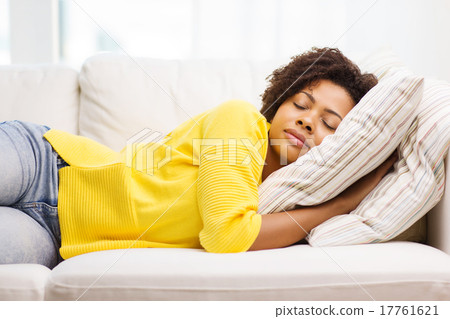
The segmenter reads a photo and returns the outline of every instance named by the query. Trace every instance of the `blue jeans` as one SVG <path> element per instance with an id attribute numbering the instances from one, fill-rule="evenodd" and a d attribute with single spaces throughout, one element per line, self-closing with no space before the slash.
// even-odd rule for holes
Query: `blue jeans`
<path id="1" fill-rule="evenodd" d="M 62 260 L 59 251 L 61 240 L 57 208 L 58 198 L 58 170 L 68 164 L 62 160 L 42 135 L 51 128 L 46 126 L 20 121 L 8 121 L 0 123 L 0 207 L 0 230 L 0 264 L 11 263 L 38 263 L 52 268 Z"/>

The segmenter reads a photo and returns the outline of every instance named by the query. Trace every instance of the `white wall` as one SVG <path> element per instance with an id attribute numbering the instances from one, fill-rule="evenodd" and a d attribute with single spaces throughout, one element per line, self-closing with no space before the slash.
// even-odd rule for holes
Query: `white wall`
<path id="1" fill-rule="evenodd" d="M 404 61 L 417 73 L 450 81 L 450 59 L 446 58 L 450 50 L 450 43 L 447 39 L 450 32 L 450 0 L 213 0 L 111 0 L 10 0 L 11 42 L 11 58 L 13 63 L 32 63 L 61 61 L 78 68 L 86 58 L 102 50 L 115 51 L 131 55 L 173 59 L 204 58 L 286 59 L 314 46 L 335 46 L 354 58 L 359 58 L 384 45 L 390 45 Z M 64 4 L 62 58 L 57 55 L 58 42 L 57 3 Z"/>
<path id="2" fill-rule="evenodd" d="M 58 61 L 58 47 L 57 0 L 10 0 L 9 5 L 10 29 L 10 54 L 12 63 L 49 63 Z"/>
<path id="3" fill-rule="evenodd" d="M 0 64 L 10 64 L 9 41 L 9 27 L 8 0 L 0 0 Z"/>
<path id="4" fill-rule="evenodd" d="M 375 4 L 354 27 L 350 29 L 346 36 L 345 49 L 353 51 L 364 51 L 369 52 L 384 43 L 390 45 L 393 49 L 411 69 L 419 74 L 430 76 L 450 81 L 450 37 L 450 0 L 378 0 Z M 369 1 L 347 1 L 349 12 L 348 19 L 353 19 L 360 14 L 362 9 Z"/>

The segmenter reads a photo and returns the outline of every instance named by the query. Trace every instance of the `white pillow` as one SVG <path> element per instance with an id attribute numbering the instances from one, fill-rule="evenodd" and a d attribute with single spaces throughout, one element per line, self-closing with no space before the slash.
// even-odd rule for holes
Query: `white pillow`
<path id="1" fill-rule="evenodd" d="M 312 230 L 306 239 L 312 246 L 328 246 L 380 242 L 384 242 L 396 237 L 421 218 L 438 203 L 444 192 L 445 179 L 444 160 L 447 155 L 450 142 L 450 83 L 429 79 L 425 79 L 424 84 L 423 97 L 416 110 L 414 120 L 398 148 L 400 157 L 395 167 L 395 171 L 387 176 L 361 203 L 356 210 L 346 215 L 337 216 L 323 223 Z M 367 71 L 375 74 L 383 78 L 389 77 L 397 72 L 411 72 L 401 65 L 398 58 L 391 51 L 380 51 L 371 56 L 362 67 Z"/>
<path id="2" fill-rule="evenodd" d="M 80 135 L 88 137 L 118 152 L 126 145 L 128 140 L 146 128 L 160 133 L 164 136 L 186 120 L 228 100 L 240 98 L 258 106 L 260 100 L 259 95 L 266 86 L 265 77 L 280 65 L 281 61 L 265 61 L 228 60 L 224 61 L 210 60 L 165 60 L 139 57 L 131 59 L 128 56 L 114 53 L 105 53 L 91 57 L 84 63 L 79 75 L 80 91 Z"/>
<path id="3" fill-rule="evenodd" d="M 320 145 L 313 148 L 295 162 L 271 174 L 259 187 L 260 203 L 258 213 L 265 214 L 294 209 L 296 205 L 304 206 L 320 204 L 336 196 L 356 181 L 380 165 L 397 147 L 414 119 L 414 111 L 422 96 L 423 78 L 408 75 L 398 72 L 393 76 L 382 80 L 364 96 L 361 100 L 345 117 L 334 134 L 326 137 Z"/>

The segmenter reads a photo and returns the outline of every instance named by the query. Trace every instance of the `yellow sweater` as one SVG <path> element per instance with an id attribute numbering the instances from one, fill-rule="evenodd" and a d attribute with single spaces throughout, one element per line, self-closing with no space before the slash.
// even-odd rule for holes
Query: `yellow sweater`
<path id="1" fill-rule="evenodd" d="M 210 252 L 221 253 L 242 252 L 248 250 L 258 235 L 261 225 L 261 215 L 257 214 L 258 202 L 258 186 L 261 182 L 262 171 L 267 150 L 268 132 L 270 125 L 252 104 L 237 100 L 233 100 L 198 115 L 180 125 L 159 142 L 128 145 L 119 153 L 88 138 L 52 129 L 44 135 L 59 155 L 70 165 L 60 170 L 58 209 L 62 237 L 61 256 L 65 259 L 81 254 L 99 250 L 153 247 L 203 248 Z"/>

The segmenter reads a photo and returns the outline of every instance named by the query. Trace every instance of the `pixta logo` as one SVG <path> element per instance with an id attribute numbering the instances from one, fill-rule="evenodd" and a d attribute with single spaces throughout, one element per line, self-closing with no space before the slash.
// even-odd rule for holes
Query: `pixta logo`
<path id="1" fill-rule="evenodd" d="M 171 146 L 166 144 L 171 138 L 170 136 L 166 136 L 161 132 L 149 129 L 150 128 L 144 128 L 144 129 L 135 134 L 127 140 L 126 147 L 126 165 L 137 170 L 149 175 L 154 175 L 154 172 L 170 162 L 171 158 Z"/>
<path id="2" fill-rule="evenodd" d="M 238 139 L 232 138 L 228 139 L 214 138 L 196 138 L 192 140 L 193 154 L 193 165 L 199 165 L 203 162 L 210 161 L 222 162 L 232 166 L 238 165 L 241 166 L 250 166 L 253 160 L 258 165 L 264 165 L 264 159 L 260 151 L 266 141 L 265 139 L 257 140 L 254 144 L 249 138 L 242 138 Z"/>

